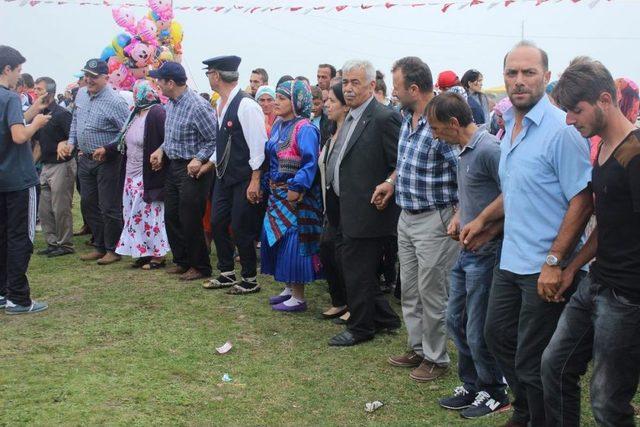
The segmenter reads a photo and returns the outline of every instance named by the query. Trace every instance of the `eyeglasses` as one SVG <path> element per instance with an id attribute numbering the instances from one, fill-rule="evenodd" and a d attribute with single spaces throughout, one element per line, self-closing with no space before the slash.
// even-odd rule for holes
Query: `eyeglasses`
<path id="1" fill-rule="evenodd" d="M 214 70 L 209 70 L 205 72 L 205 75 L 208 76 L 213 73 L 217 71 Z"/>

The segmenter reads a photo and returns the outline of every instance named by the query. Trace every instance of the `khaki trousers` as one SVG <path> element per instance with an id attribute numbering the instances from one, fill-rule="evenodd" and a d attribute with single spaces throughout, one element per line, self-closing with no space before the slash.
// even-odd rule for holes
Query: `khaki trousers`
<path id="1" fill-rule="evenodd" d="M 69 248 L 73 247 L 72 238 L 73 234 L 72 203 L 77 171 L 76 159 L 61 163 L 48 163 L 44 164 L 40 177 L 41 192 L 38 212 L 42 228 L 47 244 L 51 246 L 59 246 Z"/>

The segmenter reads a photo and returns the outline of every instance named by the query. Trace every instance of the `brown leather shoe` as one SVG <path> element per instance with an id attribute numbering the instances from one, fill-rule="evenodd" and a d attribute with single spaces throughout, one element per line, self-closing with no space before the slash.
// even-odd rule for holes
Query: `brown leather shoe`
<path id="1" fill-rule="evenodd" d="M 207 277 L 198 270 L 192 267 L 186 272 L 180 276 L 180 280 L 183 281 L 190 281 L 202 279 L 206 277 Z"/>
<path id="2" fill-rule="evenodd" d="M 179 275 L 186 273 L 188 270 L 188 268 L 178 265 L 174 265 L 174 266 L 167 268 L 166 271 L 167 274 L 181 274 Z"/>
<path id="3" fill-rule="evenodd" d="M 424 359 L 421 364 L 416 368 L 412 370 L 409 377 L 418 382 L 425 382 L 432 381 L 448 373 L 449 367 L 447 366 L 439 366 L 430 362 Z"/>
<path id="4" fill-rule="evenodd" d="M 79 256 L 82 261 L 94 261 L 99 260 L 105 256 L 105 253 L 96 251 L 93 251 L 93 252 Z"/>
<path id="5" fill-rule="evenodd" d="M 398 367 L 417 367 L 423 362 L 423 357 L 418 354 L 414 351 L 411 350 L 402 355 L 396 356 L 390 356 L 387 361 L 392 365 Z"/>
<path id="6" fill-rule="evenodd" d="M 100 265 L 107 265 L 112 264 L 121 260 L 121 256 L 111 251 L 107 251 L 107 252 L 101 259 L 97 260 L 97 264 Z"/>

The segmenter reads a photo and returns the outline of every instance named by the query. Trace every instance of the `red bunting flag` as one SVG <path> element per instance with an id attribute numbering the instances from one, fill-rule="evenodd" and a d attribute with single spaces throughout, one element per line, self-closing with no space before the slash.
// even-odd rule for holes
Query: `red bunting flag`
<path id="1" fill-rule="evenodd" d="M 386 4 L 385 2 L 385 6 L 388 10 L 389 9 L 394 6 L 396 6 L 396 4 L 387 2 Z"/>
<path id="2" fill-rule="evenodd" d="M 507 7 L 511 4 L 515 2 L 515 0 L 505 0 L 505 7 Z"/>
<path id="3" fill-rule="evenodd" d="M 446 3 L 442 8 L 442 10 L 441 8 L 442 13 L 446 13 L 449 8 L 453 5 L 455 4 L 453 3 Z"/>
<path id="4" fill-rule="evenodd" d="M 348 5 L 340 5 L 342 6 L 337 6 L 335 7 L 336 11 L 340 12 L 341 11 L 342 11 L 347 8 L 348 8 Z"/>
<path id="5" fill-rule="evenodd" d="M 483 0 L 472 0 L 470 4 L 470 6 L 473 6 L 478 5 L 483 3 Z"/>

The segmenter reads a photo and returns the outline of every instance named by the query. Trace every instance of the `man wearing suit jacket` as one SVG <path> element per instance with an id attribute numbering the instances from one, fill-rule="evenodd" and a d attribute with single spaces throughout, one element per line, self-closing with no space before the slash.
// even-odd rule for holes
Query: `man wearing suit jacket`
<path id="1" fill-rule="evenodd" d="M 394 174 L 401 117 L 399 113 L 376 102 L 373 96 L 375 84 L 375 68 L 367 61 L 348 61 L 343 68 L 343 91 L 346 102 L 351 109 L 338 134 L 327 164 L 327 212 L 330 222 L 339 229 L 337 251 L 342 263 L 347 295 L 347 301 L 351 316 L 344 331 L 330 339 L 329 346 L 349 346 L 371 339 L 378 332 L 397 329 L 400 325 L 400 319 L 392 309 L 380 289 L 377 274 L 377 270 L 383 255 L 385 240 L 396 233 L 399 211 L 392 199 L 395 182 L 389 177 Z"/>

